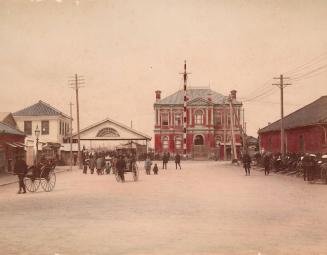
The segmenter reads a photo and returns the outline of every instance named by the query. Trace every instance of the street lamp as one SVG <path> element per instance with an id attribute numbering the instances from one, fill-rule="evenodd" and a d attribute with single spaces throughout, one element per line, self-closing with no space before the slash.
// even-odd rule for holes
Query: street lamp
<path id="1" fill-rule="evenodd" d="M 38 127 L 38 124 L 35 130 L 36 142 L 36 167 L 38 164 L 38 147 L 39 139 L 40 131 Z"/>

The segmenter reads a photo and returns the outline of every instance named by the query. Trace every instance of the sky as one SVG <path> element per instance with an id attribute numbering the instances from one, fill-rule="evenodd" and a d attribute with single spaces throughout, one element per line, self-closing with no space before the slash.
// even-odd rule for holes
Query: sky
<path id="1" fill-rule="evenodd" d="M 285 88 L 285 115 L 327 94 L 327 71 L 324 67 L 327 63 L 327 0 L 276 0 L 272 1 L 246 0 L 137 0 L 111 1 L 93 0 L 0 0 L 0 111 L 14 112 L 42 100 L 68 114 L 70 100 L 76 105 L 74 91 L 69 85 L 69 81 L 75 73 L 83 76 L 85 80 L 84 87 L 80 88 L 80 120 L 82 128 L 108 117 L 129 126 L 132 120 L 134 128 L 153 137 L 155 90 L 161 90 L 163 98 L 182 88 L 183 63 L 185 59 L 190 73 L 188 86 L 209 86 L 213 90 L 226 96 L 235 88 L 239 100 L 243 102 L 248 135 L 257 136 L 257 130 L 280 118 L 280 94 L 273 78 L 282 74 L 291 78 L 288 82 L 293 84 Z"/>

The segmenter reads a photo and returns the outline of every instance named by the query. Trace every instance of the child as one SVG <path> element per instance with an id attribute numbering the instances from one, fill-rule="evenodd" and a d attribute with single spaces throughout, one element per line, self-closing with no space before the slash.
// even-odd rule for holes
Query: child
<path id="1" fill-rule="evenodd" d="M 156 163 L 155 164 L 153 168 L 153 171 L 156 176 L 158 173 L 158 167 Z"/>

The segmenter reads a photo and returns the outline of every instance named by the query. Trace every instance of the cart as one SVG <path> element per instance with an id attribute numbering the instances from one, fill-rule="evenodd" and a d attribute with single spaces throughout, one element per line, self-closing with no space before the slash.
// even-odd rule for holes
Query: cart
<path id="1" fill-rule="evenodd" d="M 139 177 L 139 172 L 138 167 L 135 161 L 132 165 L 128 164 L 128 167 L 124 170 L 124 174 L 127 173 L 131 173 L 133 177 L 134 182 L 138 181 Z M 115 175 L 117 182 L 120 182 L 121 180 L 120 175 L 119 177 L 118 171 L 115 171 Z"/>
<path id="2" fill-rule="evenodd" d="M 53 190 L 55 186 L 56 182 L 56 175 L 53 166 L 49 164 L 45 164 L 45 165 L 36 166 L 32 166 L 28 168 L 28 171 L 24 178 L 24 183 L 26 187 L 27 190 L 31 192 L 36 192 L 40 186 L 41 186 L 44 191 L 49 192 Z"/>

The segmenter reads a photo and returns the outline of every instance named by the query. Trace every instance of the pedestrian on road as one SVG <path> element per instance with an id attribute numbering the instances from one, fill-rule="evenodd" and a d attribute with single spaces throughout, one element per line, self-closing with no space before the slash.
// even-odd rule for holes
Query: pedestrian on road
<path id="1" fill-rule="evenodd" d="M 91 174 L 94 174 L 95 164 L 96 164 L 95 161 L 94 157 L 95 156 L 91 155 L 89 161 L 89 166 Z"/>
<path id="2" fill-rule="evenodd" d="M 149 175 L 150 175 L 151 171 L 151 168 L 152 162 L 148 156 L 145 161 L 145 166 L 146 174 Z"/>
<path id="3" fill-rule="evenodd" d="M 263 159 L 263 163 L 265 171 L 265 175 L 269 175 L 270 169 L 270 156 L 267 154 L 265 154 Z"/>
<path id="4" fill-rule="evenodd" d="M 83 174 L 87 174 L 88 163 L 86 158 L 84 158 L 83 163 Z"/>
<path id="5" fill-rule="evenodd" d="M 158 167 L 156 162 L 153 168 L 153 171 L 156 176 L 158 173 Z"/>
<path id="6" fill-rule="evenodd" d="M 27 172 L 27 166 L 25 161 L 22 156 L 17 156 L 16 162 L 14 166 L 14 172 L 17 176 L 18 174 L 19 184 L 19 191 L 17 192 L 18 194 L 25 193 L 26 193 L 26 188 L 24 182 L 24 178 Z"/>
<path id="7" fill-rule="evenodd" d="M 125 182 L 124 173 L 124 172 L 126 168 L 126 162 L 123 157 L 124 156 L 120 156 L 116 164 L 116 168 L 119 176 L 122 182 Z"/>
<path id="8" fill-rule="evenodd" d="M 175 163 L 176 169 L 177 171 L 177 167 L 178 165 L 181 170 L 181 164 L 180 166 L 181 159 L 181 157 L 178 152 L 175 156 Z"/>
<path id="9" fill-rule="evenodd" d="M 313 163 L 311 157 L 309 153 L 305 153 L 304 157 L 303 155 L 302 164 L 304 172 L 304 181 L 311 181 L 311 168 L 313 167 Z"/>
<path id="10" fill-rule="evenodd" d="M 163 163 L 163 169 L 167 169 L 168 158 L 168 154 L 167 156 L 166 151 L 163 155 L 163 159 L 162 157 Z"/>
<path id="11" fill-rule="evenodd" d="M 100 175 L 103 173 L 103 169 L 105 164 L 104 159 L 101 154 L 100 156 L 99 154 L 99 156 L 96 160 L 96 164 L 97 174 Z"/>
<path id="12" fill-rule="evenodd" d="M 75 152 L 73 156 L 74 156 L 74 166 L 76 166 L 77 160 L 77 154 Z"/>
<path id="13" fill-rule="evenodd" d="M 250 175 L 251 162 L 251 158 L 247 152 L 243 155 L 242 162 L 243 160 L 243 166 L 245 170 L 246 174 L 246 175 Z"/>

